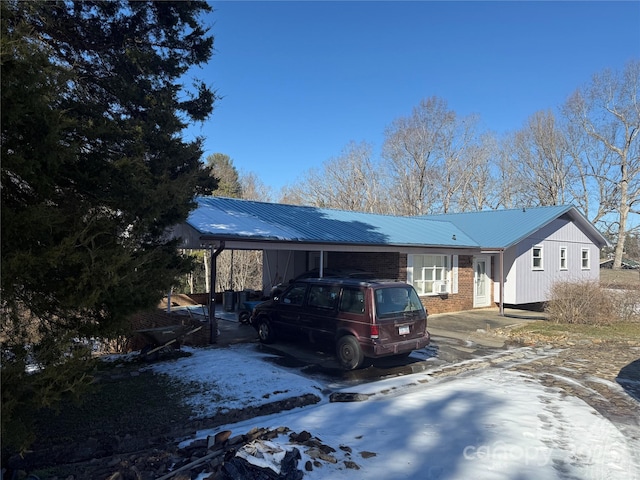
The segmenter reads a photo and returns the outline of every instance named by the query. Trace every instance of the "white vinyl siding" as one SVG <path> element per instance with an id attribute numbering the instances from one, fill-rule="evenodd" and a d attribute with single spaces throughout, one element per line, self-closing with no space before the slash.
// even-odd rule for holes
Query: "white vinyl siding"
<path id="1" fill-rule="evenodd" d="M 504 255 L 504 303 L 514 305 L 549 301 L 549 291 L 555 282 L 571 280 L 582 281 L 599 281 L 599 268 L 583 269 L 581 263 L 582 250 L 589 250 L 589 260 L 598 258 L 599 249 L 583 231 L 575 224 L 564 219 L 557 219 L 519 243 L 507 249 Z M 543 266 L 544 270 L 532 270 L 533 247 L 542 246 Z M 567 247 L 567 270 L 560 270 L 560 247 Z"/>
<path id="2" fill-rule="evenodd" d="M 416 290 L 419 295 L 432 295 L 445 294 L 450 292 L 449 284 L 450 268 L 449 256 L 445 255 L 408 255 L 408 278 Z"/>

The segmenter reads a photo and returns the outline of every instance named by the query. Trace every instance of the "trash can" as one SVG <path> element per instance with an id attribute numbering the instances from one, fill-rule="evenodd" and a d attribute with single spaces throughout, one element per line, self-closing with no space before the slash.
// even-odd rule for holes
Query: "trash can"
<path id="1" fill-rule="evenodd" d="M 237 292 L 237 306 L 238 310 L 240 310 L 244 308 L 244 303 L 248 301 L 249 297 L 249 292 L 245 290 Z"/>
<path id="2" fill-rule="evenodd" d="M 234 309 L 234 291 L 232 290 L 225 290 L 223 293 L 223 309 L 228 312 L 232 312 Z"/>

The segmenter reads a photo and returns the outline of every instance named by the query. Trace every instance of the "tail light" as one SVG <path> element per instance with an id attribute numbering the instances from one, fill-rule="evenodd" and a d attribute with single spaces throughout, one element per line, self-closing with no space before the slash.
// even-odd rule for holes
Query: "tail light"
<path id="1" fill-rule="evenodd" d="M 376 339 L 379 338 L 379 329 L 378 325 L 374 325 L 376 324 L 370 326 L 370 336 L 372 339 Z"/>

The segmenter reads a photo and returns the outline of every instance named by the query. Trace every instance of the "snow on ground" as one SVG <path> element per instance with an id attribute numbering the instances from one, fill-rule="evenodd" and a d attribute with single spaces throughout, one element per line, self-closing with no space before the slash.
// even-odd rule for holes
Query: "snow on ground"
<path id="1" fill-rule="evenodd" d="M 188 390 L 196 390 L 186 398 L 186 402 L 193 407 L 198 418 L 214 417 L 216 413 L 248 406 L 257 406 L 310 393 L 321 397 L 322 385 L 293 373 L 264 360 L 271 355 L 255 351 L 253 347 L 242 346 L 232 347 L 222 349 L 195 349 L 186 347 L 182 349 L 193 354 L 189 357 L 183 357 L 176 361 L 155 364 L 149 367 L 156 373 L 166 374 L 185 384 L 189 384 Z M 196 388 L 195 383 L 201 384 Z"/>
<path id="2" fill-rule="evenodd" d="M 344 391 L 369 395 L 368 400 L 348 403 L 330 403 L 327 396 L 318 404 L 201 432 L 194 438 L 205 438 L 222 430 L 232 430 L 233 435 L 243 434 L 255 427 L 275 428 L 284 426 L 297 433 L 305 431 L 335 449 L 336 464 L 324 461 L 310 472 L 305 472 L 305 479 L 495 479 L 576 479 L 639 480 L 639 439 L 626 439 L 618 429 L 581 400 L 540 384 L 533 377 L 501 369 L 485 369 L 472 375 L 435 380 L 423 373 L 388 379 L 349 388 Z M 203 382 L 205 389 L 188 399 L 205 416 L 221 409 L 260 404 L 307 393 L 321 395 L 322 390 L 330 387 L 301 376 L 294 370 L 276 366 L 264 359 L 267 355 L 255 351 L 250 345 L 222 349 L 192 349 L 193 356 L 151 367 L 154 371 L 170 375 L 180 382 Z M 272 441 L 284 449 L 292 449 L 288 436 L 281 436 Z M 296 445 L 302 452 L 301 469 L 310 458 L 303 447 Z M 345 460 L 355 462 L 360 469 L 346 468 Z"/>

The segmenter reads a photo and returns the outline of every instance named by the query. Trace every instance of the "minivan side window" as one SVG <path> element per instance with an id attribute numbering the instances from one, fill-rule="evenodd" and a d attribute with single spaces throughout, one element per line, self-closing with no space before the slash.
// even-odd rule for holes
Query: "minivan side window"
<path id="1" fill-rule="evenodd" d="M 375 291 L 376 310 L 379 316 L 394 315 L 402 312 L 417 311 L 424 309 L 414 289 L 410 287 L 394 287 L 390 288 L 379 289 Z"/>
<path id="2" fill-rule="evenodd" d="M 364 293 L 362 290 L 354 288 L 344 288 L 343 291 L 339 309 L 341 312 L 361 314 L 364 313 Z"/>
<path id="3" fill-rule="evenodd" d="M 306 290 L 306 284 L 299 284 L 293 286 L 282 295 L 281 302 L 288 305 L 295 305 L 299 306 L 303 303 Z"/>
<path id="4" fill-rule="evenodd" d="M 340 289 L 338 286 L 316 285 L 310 286 L 308 305 L 313 307 L 333 310 L 335 308 L 339 294 Z"/>

